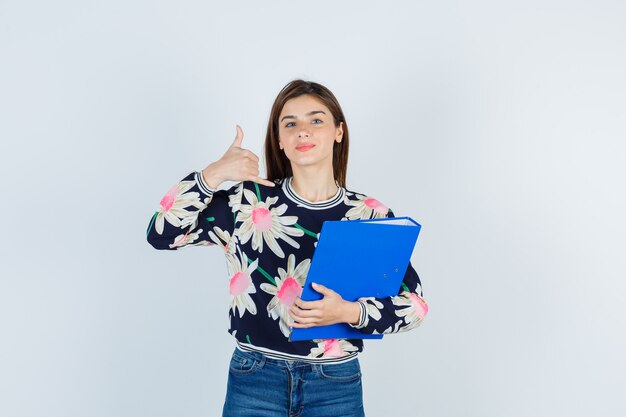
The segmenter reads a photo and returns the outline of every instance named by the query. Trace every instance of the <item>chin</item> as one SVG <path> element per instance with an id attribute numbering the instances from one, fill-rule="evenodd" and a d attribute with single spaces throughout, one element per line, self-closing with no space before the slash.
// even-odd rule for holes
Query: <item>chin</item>
<path id="1" fill-rule="evenodd" d="M 288 156 L 288 160 L 289 159 L 291 163 L 302 165 L 308 165 L 318 163 L 321 159 L 312 155 L 300 155 L 296 154 L 294 155 Z"/>
<path id="2" fill-rule="evenodd" d="M 332 158 L 332 153 L 326 156 L 322 156 L 311 154 L 294 154 L 287 157 L 291 163 L 302 165 L 309 165 L 321 163 L 327 159 Z"/>
<path id="3" fill-rule="evenodd" d="M 313 160 L 290 160 L 291 164 L 294 165 L 303 167 L 308 166 L 312 166 L 319 165 L 319 162 L 321 161 Z"/>

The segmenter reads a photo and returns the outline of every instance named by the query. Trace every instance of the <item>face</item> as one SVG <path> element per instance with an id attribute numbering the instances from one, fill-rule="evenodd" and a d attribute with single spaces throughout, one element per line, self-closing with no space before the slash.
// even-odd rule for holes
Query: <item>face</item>
<path id="1" fill-rule="evenodd" d="M 325 105 L 314 96 L 302 95 L 289 100 L 285 104 L 279 116 L 279 146 L 285 153 L 292 165 L 308 166 L 315 165 L 332 168 L 332 162 L 333 146 L 335 142 L 341 142 L 343 133 L 343 121 L 338 127 L 334 127 L 333 115 Z"/>

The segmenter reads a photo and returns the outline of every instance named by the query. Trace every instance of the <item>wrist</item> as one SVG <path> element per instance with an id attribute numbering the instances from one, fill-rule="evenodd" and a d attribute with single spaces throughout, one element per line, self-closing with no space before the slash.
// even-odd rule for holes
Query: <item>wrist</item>
<path id="1" fill-rule="evenodd" d="M 204 181 L 206 185 L 213 189 L 217 189 L 223 181 L 217 174 L 214 163 L 212 163 L 202 170 L 202 176 Z"/>
<path id="2" fill-rule="evenodd" d="M 360 302 L 351 302 L 347 301 L 346 304 L 345 322 L 350 324 L 355 325 L 359 324 L 360 320 L 361 311 Z"/>

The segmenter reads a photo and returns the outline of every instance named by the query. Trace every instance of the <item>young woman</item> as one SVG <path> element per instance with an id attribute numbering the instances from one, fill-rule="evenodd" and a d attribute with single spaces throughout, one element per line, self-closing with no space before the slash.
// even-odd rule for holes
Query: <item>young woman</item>
<path id="1" fill-rule="evenodd" d="M 259 157 L 242 146 L 243 132 L 238 125 L 235 139 L 222 157 L 199 172 L 191 172 L 166 193 L 148 226 L 147 239 L 154 248 L 175 250 L 190 245 L 215 245 L 221 247 L 226 256 L 230 292 L 229 329 L 237 344 L 231 358 L 223 416 L 363 416 L 361 372 L 357 354 L 363 350 L 363 339 L 332 339 L 289 342 L 291 327 L 310 327 L 344 322 L 364 333 L 386 334 L 404 332 L 420 325 L 429 308 L 422 296 L 421 281 L 410 263 L 397 296 L 383 298 L 365 297 L 355 302 L 345 300 L 330 288 L 319 285 L 313 287 L 324 296 L 320 301 L 303 302 L 300 296 L 323 222 L 327 220 L 348 220 L 393 217 L 393 212 L 377 199 L 345 188 L 349 141 L 348 127 L 337 99 L 326 87 L 314 82 L 293 80 L 280 91 L 272 107 L 265 140 L 265 157 L 267 180 L 259 176 Z M 217 190 L 224 181 L 237 181 L 231 188 Z"/>

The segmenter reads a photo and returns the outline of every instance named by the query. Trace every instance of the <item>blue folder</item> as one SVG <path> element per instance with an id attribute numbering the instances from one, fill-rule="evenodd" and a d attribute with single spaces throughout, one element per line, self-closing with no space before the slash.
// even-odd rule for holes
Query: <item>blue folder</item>
<path id="1" fill-rule="evenodd" d="M 339 293 L 344 300 L 355 301 L 361 297 L 384 297 L 398 295 L 421 227 L 416 221 L 409 217 L 394 217 L 388 218 L 361 220 L 327 221 L 323 223 L 319 238 L 301 296 L 304 301 L 315 301 L 324 297 L 311 287 L 312 282 L 323 285 Z M 289 341 L 341 338 L 366 339 L 380 339 L 384 335 L 363 333 L 345 323 L 338 323 L 330 325 L 305 328 L 292 328 Z"/>

